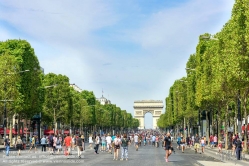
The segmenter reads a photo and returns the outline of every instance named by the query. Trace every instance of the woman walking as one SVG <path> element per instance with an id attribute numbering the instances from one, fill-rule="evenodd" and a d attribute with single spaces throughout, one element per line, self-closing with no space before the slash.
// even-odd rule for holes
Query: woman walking
<path id="1" fill-rule="evenodd" d="M 91 150 L 92 148 L 93 140 L 92 135 L 91 133 L 89 136 L 89 146 L 88 146 Z"/>
<path id="2" fill-rule="evenodd" d="M 166 152 L 165 161 L 168 162 L 169 160 L 168 159 L 172 152 L 172 145 L 170 133 L 167 133 L 167 134 L 164 139 L 164 145 L 163 143 Z"/>
<path id="3" fill-rule="evenodd" d="M 205 145 L 205 141 L 204 137 L 202 137 L 201 142 L 202 153 L 204 153 Z"/>
<path id="4" fill-rule="evenodd" d="M 182 140 L 181 138 L 181 143 L 180 143 L 182 152 L 183 154 L 185 149 L 186 143 L 186 141 L 184 137 Z"/>
<path id="5" fill-rule="evenodd" d="M 18 157 L 20 154 L 20 150 L 22 149 L 23 143 L 19 135 L 16 142 L 16 147 L 18 151 Z"/>
<path id="6" fill-rule="evenodd" d="M 114 159 L 112 160 L 118 160 L 118 155 L 120 147 L 121 142 L 120 137 L 117 133 L 115 140 L 114 138 Z"/>

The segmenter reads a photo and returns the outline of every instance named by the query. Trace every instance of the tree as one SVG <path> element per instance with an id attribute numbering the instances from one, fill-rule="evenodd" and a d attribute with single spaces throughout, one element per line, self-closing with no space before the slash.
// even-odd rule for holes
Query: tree
<path id="1" fill-rule="evenodd" d="M 53 122 L 52 124 L 54 125 L 55 131 L 57 131 L 57 122 L 59 121 L 64 122 L 71 125 L 71 120 L 73 116 L 72 101 L 69 84 L 69 79 L 67 76 L 61 75 L 62 74 L 57 75 L 53 73 L 50 73 L 44 76 L 43 84 L 46 89 L 44 106 L 43 113 L 43 121 L 48 123 Z"/>
<path id="2" fill-rule="evenodd" d="M 20 97 L 23 102 L 22 103 L 21 107 L 19 107 L 18 112 L 20 118 L 23 117 L 30 118 L 36 113 L 40 111 L 41 109 L 42 104 L 40 100 L 40 93 L 39 88 L 41 85 L 41 75 L 39 62 L 35 54 L 33 49 L 27 41 L 23 40 L 8 40 L 4 42 L 0 42 L 0 55 L 4 55 L 5 54 L 10 56 L 14 56 L 17 63 L 13 66 L 11 68 L 12 70 L 15 66 L 18 71 L 31 70 L 27 73 L 21 73 L 20 76 L 20 81 L 18 81 L 18 90 L 21 95 Z"/>

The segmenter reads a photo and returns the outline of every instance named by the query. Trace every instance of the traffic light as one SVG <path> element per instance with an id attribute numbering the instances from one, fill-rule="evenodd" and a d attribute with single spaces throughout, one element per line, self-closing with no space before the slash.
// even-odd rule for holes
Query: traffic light
<path id="1" fill-rule="evenodd" d="M 32 121 L 31 125 L 34 130 L 36 125 L 36 120 L 32 120 Z"/>
<path id="2" fill-rule="evenodd" d="M 204 109 L 201 113 L 201 120 L 206 120 L 206 111 Z"/>

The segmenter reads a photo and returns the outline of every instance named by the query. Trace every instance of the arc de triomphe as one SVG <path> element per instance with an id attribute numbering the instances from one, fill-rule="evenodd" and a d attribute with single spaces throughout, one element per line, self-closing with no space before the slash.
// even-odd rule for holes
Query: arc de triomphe
<path id="1" fill-rule="evenodd" d="M 144 119 L 146 113 L 151 113 L 153 117 L 153 129 L 156 129 L 157 127 L 157 121 L 162 113 L 162 110 L 164 106 L 162 100 L 142 100 L 138 101 L 134 101 L 134 118 L 138 119 L 140 123 L 140 129 L 144 129 L 145 128 Z"/>

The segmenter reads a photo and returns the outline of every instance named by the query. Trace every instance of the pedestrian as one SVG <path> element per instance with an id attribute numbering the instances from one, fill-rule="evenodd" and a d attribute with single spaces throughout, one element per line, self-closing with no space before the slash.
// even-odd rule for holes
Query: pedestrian
<path id="1" fill-rule="evenodd" d="M 146 140 L 147 142 L 146 138 L 147 140 L 146 135 L 144 135 L 143 137 L 144 147 L 146 144 Z"/>
<path id="2" fill-rule="evenodd" d="M 85 149 L 85 138 L 83 134 L 81 136 L 82 142 L 82 146 L 84 152 Z"/>
<path id="3" fill-rule="evenodd" d="M 57 153 L 58 155 L 61 149 L 62 152 L 62 144 L 61 146 L 62 141 L 62 137 L 58 135 L 56 138 L 56 147 L 55 148 L 57 149 Z"/>
<path id="4" fill-rule="evenodd" d="M 112 160 L 118 160 L 118 156 L 121 142 L 120 137 L 117 133 L 115 140 L 114 138 L 114 159 Z"/>
<path id="5" fill-rule="evenodd" d="M 193 135 L 192 134 L 192 138 L 191 141 L 193 147 L 194 145 L 194 140 L 195 136 Z"/>
<path id="6" fill-rule="evenodd" d="M 210 147 L 213 148 L 214 146 L 214 138 L 212 134 L 210 136 Z"/>
<path id="7" fill-rule="evenodd" d="M 156 141 L 156 136 L 153 134 L 152 138 L 151 136 L 152 144 L 153 146 L 157 146 L 155 145 Z"/>
<path id="8" fill-rule="evenodd" d="M 214 147 L 217 147 L 218 143 L 218 139 L 216 133 L 213 140 L 214 140 Z"/>
<path id="9" fill-rule="evenodd" d="M 136 133 L 134 137 L 134 144 L 135 146 L 137 152 L 138 150 L 138 145 L 139 141 L 138 143 L 139 139 L 137 133 Z"/>
<path id="10" fill-rule="evenodd" d="M 106 139 L 107 147 L 108 153 L 111 153 L 112 148 L 112 144 L 111 146 L 112 142 L 112 138 L 111 138 L 109 133 L 108 132 Z"/>
<path id="11" fill-rule="evenodd" d="M 49 150 L 48 148 L 50 155 L 53 154 L 53 135 L 50 134 L 48 137 L 48 144 Z"/>
<path id="12" fill-rule="evenodd" d="M 81 137 L 81 136 L 80 134 L 76 141 L 77 149 L 78 153 L 78 157 L 81 158 L 81 156 L 83 149 L 82 144 L 83 146 L 83 141 Z"/>
<path id="13" fill-rule="evenodd" d="M 4 141 L 4 145 L 6 153 L 6 156 L 9 156 L 10 142 L 10 140 L 6 134 L 6 137 Z"/>
<path id="14" fill-rule="evenodd" d="M 200 145 L 200 139 L 197 133 L 196 136 L 194 139 L 194 145 L 195 153 L 198 153 Z M 201 153 L 200 152 L 200 154 L 201 154 Z"/>
<path id="15" fill-rule="evenodd" d="M 203 136 L 201 139 L 201 143 L 202 153 L 204 153 L 205 145 L 205 140 Z"/>
<path id="16" fill-rule="evenodd" d="M 18 157 L 20 154 L 20 152 L 22 148 L 23 144 L 23 143 L 20 136 L 19 135 L 16 141 L 16 147 L 18 151 Z"/>
<path id="17" fill-rule="evenodd" d="M 106 151 L 106 136 L 103 134 L 101 138 L 101 150 L 102 152 Z"/>
<path id="18" fill-rule="evenodd" d="M 237 139 L 235 133 L 232 138 L 232 155 L 235 155 L 236 147 L 236 143 Z"/>
<path id="19" fill-rule="evenodd" d="M 71 149 L 72 139 L 70 135 L 68 133 L 66 137 L 64 140 L 65 150 L 65 154 L 66 156 L 70 154 L 71 153 Z"/>
<path id="20" fill-rule="evenodd" d="M 164 147 L 166 152 L 165 161 L 168 162 L 169 160 L 168 159 L 172 152 L 172 145 L 170 133 L 167 133 L 164 139 Z"/>
<path id="21" fill-rule="evenodd" d="M 222 141 L 219 141 L 218 148 L 218 152 L 221 153 L 222 151 Z"/>
<path id="22" fill-rule="evenodd" d="M 54 135 L 53 140 L 53 151 L 55 154 L 57 142 L 57 135 Z"/>
<path id="23" fill-rule="evenodd" d="M 90 134 L 89 137 L 89 146 L 87 146 L 91 149 L 92 149 L 93 139 L 92 134 Z"/>
<path id="24" fill-rule="evenodd" d="M 128 159 L 128 151 L 129 139 L 128 139 L 126 134 L 124 134 L 123 138 L 121 140 L 121 148 L 122 152 L 121 155 L 121 159 L 119 160 L 123 160 L 125 158 L 127 161 Z"/>
<path id="25" fill-rule="evenodd" d="M 43 151 L 46 152 L 47 139 L 46 139 L 44 135 L 43 137 L 40 142 L 41 142 L 42 149 L 42 153 Z"/>
<path id="26" fill-rule="evenodd" d="M 35 136 L 34 134 L 31 140 L 31 143 L 29 153 L 33 147 L 35 152 L 36 150 L 36 141 Z"/>
<path id="27" fill-rule="evenodd" d="M 159 145 L 159 136 L 157 135 L 155 139 L 155 145 L 158 149 Z"/>
<path id="28" fill-rule="evenodd" d="M 180 143 L 182 152 L 183 154 L 185 149 L 186 143 L 186 141 L 184 137 L 182 140 L 181 138 L 181 145 Z"/>
<path id="29" fill-rule="evenodd" d="M 95 154 L 99 154 L 98 151 L 100 140 L 100 134 L 98 134 L 95 139 L 95 145 L 94 150 L 95 148 Z"/>
<path id="30" fill-rule="evenodd" d="M 73 136 L 72 137 L 72 144 L 71 147 L 72 145 L 72 150 L 75 150 L 76 144 L 76 135 L 75 135 Z"/>
<path id="31" fill-rule="evenodd" d="M 24 151 L 26 148 L 26 137 L 24 135 L 22 138 L 23 146 Z"/>
<path id="32" fill-rule="evenodd" d="M 177 149 L 181 150 L 180 149 L 180 147 L 181 139 L 182 139 L 180 135 L 181 134 L 178 134 L 177 141 Z"/>
<path id="33" fill-rule="evenodd" d="M 187 136 L 186 140 L 187 146 L 188 147 L 190 147 L 190 136 Z"/>

